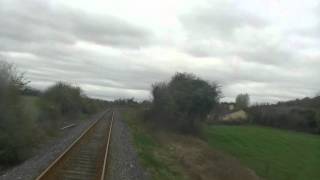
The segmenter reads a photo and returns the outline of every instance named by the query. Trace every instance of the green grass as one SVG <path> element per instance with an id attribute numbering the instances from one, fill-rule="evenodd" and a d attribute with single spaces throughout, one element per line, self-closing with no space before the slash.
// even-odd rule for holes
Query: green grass
<path id="1" fill-rule="evenodd" d="M 127 110 L 123 113 L 124 117 L 130 128 L 132 132 L 134 144 L 138 153 L 139 158 L 142 164 L 147 170 L 151 175 L 153 180 L 182 180 L 183 176 L 180 172 L 179 166 L 177 164 L 175 157 L 171 156 L 171 153 L 167 146 L 161 144 L 157 140 L 152 134 L 152 133 L 148 131 L 143 122 L 141 122 L 141 113 L 137 110 L 132 108 Z"/>
<path id="2" fill-rule="evenodd" d="M 224 126 L 208 126 L 204 131 L 209 144 L 213 148 L 222 150 L 231 154 L 240 160 L 244 164 L 251 168 L 261 177 L 272 180 L 316 180 L 320 179 L 320 136 L 305 134 L 304 133 L 292 132 L 263 127 L 249 126 Z"/>

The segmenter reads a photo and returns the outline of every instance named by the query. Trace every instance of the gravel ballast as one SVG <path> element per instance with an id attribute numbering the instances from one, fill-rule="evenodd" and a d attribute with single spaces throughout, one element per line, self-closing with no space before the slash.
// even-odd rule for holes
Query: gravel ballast
<path id="1" fill-rule="evenodd" d="M 79 137 L 82 132 L 92 123 L 100 117 L 105 112 L 102 112 L 97 114 L 85 121 L 77 121 L 79 122 L 76 126 L 69 129 L 65 129 L 63 135 L 57 138 L 46 143 L 39 151 L 39 153 L 31 158 L 27 160 L 20 165 L 13 168 L 9 170 L 0 176 L 0 180 L 32 180 L 36 177 L 47 167 L 78 137 Z"/>
<path id="2" fill-rule="evenodd" d="M 120 113 L 116 111 L 115 113 L 114 120 L 112 135 L 111 139 L 110 154 L 109 158 L 110 160 L 108 170 L 108 180 L 148 180 L 150 179 L 148 175 L 140 165 L 139 162 L 137 153 L 133 145 L 133 141 L 132 136 L 127 125 L 124 121 Z"/>

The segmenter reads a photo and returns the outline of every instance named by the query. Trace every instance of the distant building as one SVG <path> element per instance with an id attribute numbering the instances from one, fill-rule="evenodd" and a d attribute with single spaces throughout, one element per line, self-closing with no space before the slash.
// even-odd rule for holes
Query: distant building
<path id="1" fill-rule="evenodd" d="M 221 121 L 224 116 L 231 113 L 235 111 L 235 104 L 233 103 L 229 103 L 223 102 L 221 103 L 213 109 L 213 111 L 208 115 L 207 120 L 209 122 Z"/>
<path id="2" fill-rule="evenodd" d="M 243 110 L 237 110 L 235 107 L 235 103 L 228 103 L 225 102 L 221 103 L 208 115 L 207 120 L 208 123 L 221 122 L 231 123 L 234 122 L 240 122 L 246 120 L 247 120 L 248 116 L 246 112 Z"/>
<path id="3" fill-rule="evenodd" d="M 240 110 L 238 111 L 237 111 L 227 114 L 222 117 L 222 121 L 239 121 L 246 120 L 247 118 L 247 113 L 245 111 L 241 110 Z"/>
<path id="4" fill-rule="evenodd" d="M 218 110 L 219 108 L 219 113 L 222 114 L 226 114 L 231 112 L 234 111 L 235 107 L 235 103 L 227 103 L 225 102 L 220 104 Z"/>

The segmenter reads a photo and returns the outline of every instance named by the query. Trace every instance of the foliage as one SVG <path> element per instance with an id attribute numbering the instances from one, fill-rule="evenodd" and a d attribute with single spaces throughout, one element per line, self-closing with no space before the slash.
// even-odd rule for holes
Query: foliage
<path id="1" fill-rule="evenodd" d="M 265 179 L 278 180 L 294 180 L 317 179 L 320 177 L 320 173 L 319 169 L 320 163 L 320 153 L 319 149 L 320 145 L 320 140 L 318 136 L 295 132 L 274 129 L 265 127 L 249 126 L 220 126 L 216 125 L 205 128 L 205 134 L 209 144 L 213 148 L 222 150 L 231 154 L 239 159 L 251 168 L 256 171 L 256 173 Z"/>
<path id="2" fill-rule="evenodd" d="M 41 95 L 41 91 L 36 89 L 29 86 L 24 86 L 26 87 L 22 90 L 21 94 L 25 96 L 39 96 Z"/>
<path id="3" fill-rule="evenodd" d="M 249 107 L 250 99 L 248 94 L 241 94 L 237 95 L 236 99 L 235 103 L 236 101 L 235 105 L 237 109 L 244 109 L 248 107 Z"/>
<path id="4" fill-rule="evenodd" d="M 284 102 L 279 102 L 275 105 L 280 106 L 297 106 L 307 108 L 315 108 L 320 109 L 320 96 L 317 96 L 313 98 L 306 97 L 302 99 L 298 99 Z"/>
<path id="5" fill-rule="evenodd" d="M 202 120 L 204 120 L 207 115 L 217 103 L 219 99 L 220 92 L 218 87 L 215 83 L 211 84 L 191 74 L 185 73 L 176 73 L 172 78 L 170 82 L 166 83 L 163 82 L 153 85 L 152 89 L 153 101 L 151 113 L 149 113 L 153 115 L 153 120 L 158 127 L 169 128 L 184 133 L 198 133 L 199 129 L 199 125 Z"/>
<path id="6" fill-rule="evenodd" d="M 58 82 L 44 91 L 40 99 L 40 106 L 41 110 L 40 121 L 44 122 L 50 119 L 52 124 L 49 126 L 56 124 L 58 119 L 59 120 L 65 117 L 70 118 L 74 118 L 82 113 L 86 114 L 90 114 L 95 112 L 101 107 L 101 103 L 97 100 L 90 99 L 84 95 L 80 87 L 70 85 L 62 82 Z"/>
<path id="7" fill-rule="evenodd" d="M 250 121 L 255 124 L 264 125 L 279 128 L 288 129 L 307 132 L 314 133 L 320 133 L 320 114 L 319 109 L 311 108 L 307 108 L 298 106 L 294 106 L 280 105 L 282 106 L 274 105 L 258 105 L 250 108 L 248 110 Z"/>
<path id="8" fill-rule="evenodd" d="M 57 110 L 61 115 L 65 115 L 77 113 L 81 111 L 82 99 L 81 89 L 79 87 L 75 87 L 66 83 L 58 82 L 58 83 L 48 88 L 44 93 L 42 97 L 42 99 L 49 103 L 51 107 L 49 107 Z"/>
<path id="9" fill-rule="evenodd" d="M 82 92 L 80 88 L 64 83 L 60 82 L 50 87 L 43 93 L 28 86 L 24 78 L 23 74 L 17 72 L 15 66 L 5 61 L 0 61 L 0 164 L 12 164 L 20 162 L 30 156 L 37 143 L 46 135 L 50 134 L 51 130 L 56 129 L 58 120 L 65 118 L 74 118 L 83 113 L 88 114 L 94 113 L 105 105 L 104 101 L 92 99 L 85 96 Z M 45 135 L 42 129 L 47 127 Z M 43 125 L 40 129 L 39 125 Z"/>
<path id="10" fill-rule="evenodd" d="M 96 112 L 104 106 L 104 105 L 103 101 L 95 99 L 93 99 L 86 97 L 82 97 L 82 108 L 81 112 L 87 114 L 91 114 Z"/>
<path id="11" fill-rule="evenodd" d="M 132 106 L 140 104 L 138 102 L 133 99 L 135 98 L 129 98 L 127 99 L 117 99 L 113 101 L 113 105 L 129 106 Z"/>
<path id="12" fill-rule="evenodd" d="M 23 75 L 17 73 L 15 67 L 11 64 L 4 61 L 0 61 L 0 163 L 7 164 L 15 163 L 22 160 L 26 158 L 31 151 L 36 139 L 39 135 L 35 122 L 30 118 L 30 114 L 28 113 L 22 100 L 20 95 L 21 90 L 25 85 L 23 79 Z"/>

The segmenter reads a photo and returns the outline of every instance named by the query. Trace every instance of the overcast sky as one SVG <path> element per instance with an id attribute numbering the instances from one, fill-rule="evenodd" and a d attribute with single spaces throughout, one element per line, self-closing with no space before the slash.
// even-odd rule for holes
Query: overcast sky
<path id="1" fill-rule="evenodd" d="M 253 102 L 271 102 L 313 96 L 320 91 L 320 5 L 317 0 L 165 0 L 142 0 L 136 1 L 126 0 L 0 0 L 0 54 L 10 62 L 14 62 L 20 70 L 25 72 L 32 86 L 43 89 L 57 81 L 66 81 L 81 86 L 89 96 L 111 100 L 117 98 L 134 97 L 139 100 L 151 98 L 150 89 L 152 83 L 167 80 L 176 72 L 191 72 L 206 80 L 221 83 L 224 101 L 231 101 L 238 93 L 249 93 Z"/>

